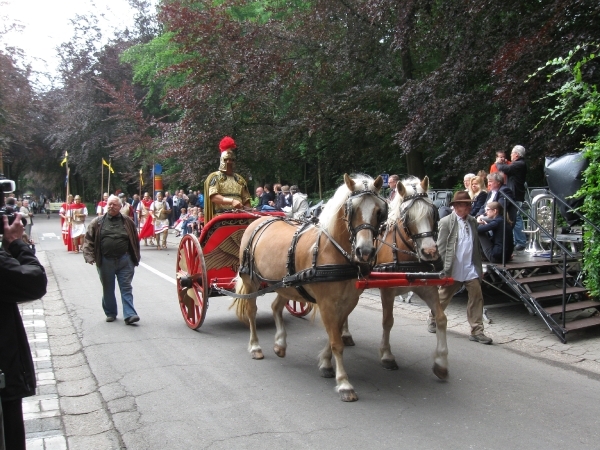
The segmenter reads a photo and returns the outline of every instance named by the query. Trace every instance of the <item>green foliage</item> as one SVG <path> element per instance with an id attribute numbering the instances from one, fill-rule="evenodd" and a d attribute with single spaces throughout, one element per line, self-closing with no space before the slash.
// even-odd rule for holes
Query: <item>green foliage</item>
<path id="1" fill-rule="evenodd" d="M 172 40 L 174 33 L 167 32 L 146 43 L 135 45 L 124 51 L 121 56 L 121 61 L 132 65 L 133 73 L 133 82 L 148 89 L 144 104 L 152 114 L 159 114 L 162 106 L 162 99 L 168 90 L 178 88 L 184 83 L 190 71 L 166 71 L 166 69 L 181 64 L 194 56 L 184 54 L 179 51 L 179 46 Z"/>
<path id="2" fill-rule="evenodd" d="M 546 67 L 538 69 L 534 76 L 546 68 L 553 68 L 547 79 L 566 74 L 569 79 L 559 88 L 546 96 L 556 101 L 542 119 L 559 120 L 568 133 L 574 133 L 583 130 L 582 151 L 590 164 L 583 174 L 584 184 L 575 196 L 584 198 L 582 210 L 586 217 L 594 224 L 600 224 L 600 95 L 597 84 L 593 79 L 594 70 L 598 69 L 597 53 L 600 48 L 597 44 L 577 45 L 566 57 L 559 57 L 547 62 Z M 600 296 L 600 234 L 592 228 L 586 227 L 584 235 L 584 269 L 586 277 L 586 286 L 594 297 Z"/>

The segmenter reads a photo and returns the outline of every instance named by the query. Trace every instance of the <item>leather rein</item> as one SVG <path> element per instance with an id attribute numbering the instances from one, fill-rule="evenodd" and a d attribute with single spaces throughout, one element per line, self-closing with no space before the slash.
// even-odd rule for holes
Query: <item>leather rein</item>
<path id="1" fill-rule="evenodd" d="M 351 253 L 347 253 L 344 249 L 326 229 L 320 226 L 317 217 L 304 221 L 278 217 L 269 218 L 254 229 L 242 256 L 239 273 L 258 278 L 260 282 L 268 284 L 268 287 L 251 294 L 239 294 L 214 286 L 210 287 L 222 294 L 244 299 L 254 298 L 281 288 L 294 287 L 305 300 L 312 303 L 316 303 L 315 299 L 304 289 L 303 285 L 311 283 L 343 281 L 368 276 L 372 268 L 374 258 L 365 263 L 358 263 L 354 262 L 351 255 L 354 251 L 358 232 L 364 229 L 372 230 L 373 236 L 378 236 L 378 229 L 387 218 L 387 202 L 377 194 L 369 190 L 352 192 L 346 201 L 344 211 L 344 219 L 347 223 L 352 248 Z M 256 269 L 252 249 L 256 245 L 266 228 L 279 221 L 283 221 L 297 228 L 292 238 L 288 251 L 286 267 L 287 275 L 281 280 L 270 280 L 262 277 Z M 366 222 L 352 228 L 353 207 L 352 200 L 367 195 L 372 195 L 382 200 L 384 206 L 377 217 L 378 225 L 377 229 Z M 319 228 L 312 254 L 312 267 L 296 272 L 295 263 L 296 250 L 300 237 L 311 228 Z M 319 245 L 323 234 L 328 239 L 347 262 L 347 264 L 335 264 L 317 265 Z"/>

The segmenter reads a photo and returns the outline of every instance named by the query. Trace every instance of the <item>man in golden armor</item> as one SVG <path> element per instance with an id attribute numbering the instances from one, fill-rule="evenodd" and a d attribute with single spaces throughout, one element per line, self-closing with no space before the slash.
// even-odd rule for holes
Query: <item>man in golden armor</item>
<path id="1" fill-rule="evenodd" d="M 242 209 L 245 207 L 250 207 L 250 199 L 251 199 L 245 179 L 234 172 L 234 167 L 235 157 L 234 150 L 236 146 L 235 142 L 231 137 L 227 136 L 220 141 L 219 148 L 221 153 L 219 170 L 210 174 L 207 178 L 205 184 L 205 223 L 211 220 L 214 215 L 220 214 L 233 209 Z"/>
<path id="2" fill-rule="evenodd" d="M 88 214 L 87 206 L 81 202 L 81 197 L 77 194 L 74 198 L 74 203 L 71 209 L 72 216 L 71 231 L 71 235 L 73 242 L 73 249 L 75 253 L 79 253 L 83 245 L 85 233 L 86 233 L 85 220 Z"/>
<path id="3" fill-rule="evenodd" d="M 156 241 L 157 249 L 161 249 L 160 242 L 160 238 L 162 234 L 162 248 L 167 249 L 167 238 L 169 227 L 169 220 L 168 220 L 170 208 L 163 196 L 161 192 L 157 192 L 156 201 L 153 202 L 150 207 L 150 212 L 153 219 L 154 229 L 154 233 Z"/>

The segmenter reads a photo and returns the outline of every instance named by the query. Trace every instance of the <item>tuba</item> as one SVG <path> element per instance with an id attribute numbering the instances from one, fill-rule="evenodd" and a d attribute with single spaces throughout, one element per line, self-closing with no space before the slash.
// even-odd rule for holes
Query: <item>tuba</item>
<path id="1" fill-rule="evenodd" d="M 552 229 L 552 213 L 554 205 L 554 199 L 552 195 L 545 193 L 534 196 L 531 205 L 531 214 L 534 220 L 544 229 L 550 233 Z M 541 253 L 549 251 L 548 241 L 549 242 L 548 236 L 540 231 L 533 221 L 529 221 L 528 228 L 525 232 L 531 235 L 527 247 L 525 251 L 529 253 Z"/>

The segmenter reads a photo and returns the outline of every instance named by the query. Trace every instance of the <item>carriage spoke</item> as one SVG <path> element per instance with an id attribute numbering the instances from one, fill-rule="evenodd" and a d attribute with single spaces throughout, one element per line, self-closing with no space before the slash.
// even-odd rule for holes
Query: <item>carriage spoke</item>
<path id="1" fill-rule="evenodd" d="M 177 288 L 181 311 L 186 323 L 190 328 L 195 329 L 200 327 L 205 317 L 207 303 L 205 299 L 206 294 L 205 289 L 206 277 L 202 252 L 196 237 L 191 235 L 186 235 L 182 240 L 177 254 L 178 258 L 176 267 L 177 277 Z M 182 280 L 186 282 L 182 284 Z"/>

